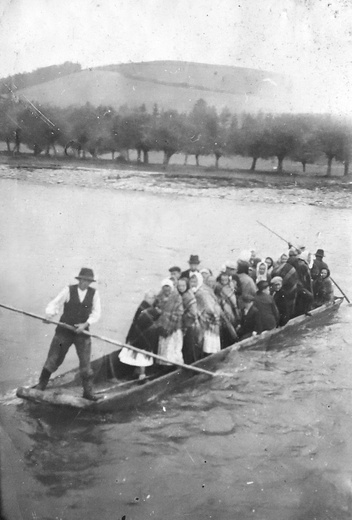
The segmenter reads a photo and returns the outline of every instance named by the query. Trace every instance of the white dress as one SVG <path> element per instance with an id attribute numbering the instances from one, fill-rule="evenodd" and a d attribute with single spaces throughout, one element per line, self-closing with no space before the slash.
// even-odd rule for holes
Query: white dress
<path id="1" fill-rule="evenodd" d="M 203 352 L 209 354 L 210 354 L 218 352 L 221 350 L 220 338 L 219 334 L 217 334 L 209 330 L 204 331 L 204 335 Z"/>
<path id="2" fill-rule="evenodd" d="M 183 336 L 182 331 L 183 330 L 179 329 L 166 338 L 162 337 L 159 338 L 158 349 L 158 355 L 167 358 L 169 361 L 179 363 L 184 363 L 182 351 L 183 341 Z M 169 364 L 165 362 L 160 360 L 159 360 L 156 361 L 160 364 Z"/>
<path id="3" fill-rule="evenodd" d="M 152 357 L 134 351 L 125 347 L 119 352 L 119 358 L 121 362 L 129 365 L 141 367 L 145 367 L 153 365 L 154 361 Z"/>

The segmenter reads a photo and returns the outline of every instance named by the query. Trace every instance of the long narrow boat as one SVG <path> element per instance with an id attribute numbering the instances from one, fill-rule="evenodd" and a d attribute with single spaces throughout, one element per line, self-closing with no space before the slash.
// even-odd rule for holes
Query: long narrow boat
<path id="1" fill-rule="evenodd" d="M 182 389 L 182 385 L 194 377 L 206 379 L 212 376 L 198 374 L 181 368 L 167 367 L 168 373 L 159 365 L 155 364 L 147 368 L 147 378 L 141 381 L 133 379 L 134 368 L 119 362 L 119 349 L 93 361 L 92 366 L 94 373 L 94 385 L 96 394 L 101 398 L 97 401 L 89 401 L 81 397 L 82 393 L 81 382 L 78 367 L 52 380 L 44 392 L 30 387 L 21 387 L 17 389 L 17 396 L 24 399 L 39 403 L 100 412 L 116 411 L 124 409 L 133 409 L 152 401 L 163 394 Z M 291 320 L 284 326 L 241 341 L 232 345 L 193 364 L 193 366 L 209 370 L 216 371 L 220 364 L 232 353 L 239 350 L 269 350 L 274 339 L 276 349 L 281 337 L 293 330 L 300 329 L 307 326 L 322 326 L 326 323 L 327 319 L 337 312 L 344 298 L 335 298 L 335 303 L 321 306 L 315 309 L 308 315 L 299 316 Z"/>

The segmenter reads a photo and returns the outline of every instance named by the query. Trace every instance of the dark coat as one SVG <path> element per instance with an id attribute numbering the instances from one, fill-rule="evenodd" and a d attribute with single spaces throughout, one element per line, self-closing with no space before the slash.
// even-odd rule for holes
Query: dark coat
<path id="1" fill-rule="evenodd" d="M 245 339 L 251 337 L 253 332 L 259 334 L 262 332 L 262 328 L 259 311 L 258 311 L 257 307 L 253 304 L 248 311 L 246 315 L 243 309 L 241 315 L 241 322 L 240 326 L 238 330 L 238 335 L 240 340 Z"/>
<path id="2" fill-rule="evenodd" d="M 189 269 L 186 270 L 181 273 L 181 278 L 185 278 L 189 279 L 191 274 L 193 274 L 193 272 Z M 198 270 L 197 271 L 198 273 Z"/>
<path id="3" fill-rule="evenodd" d="M 267 330 L 271 330 L 276 328 L 279 322 L 280 316 L 274 300 L 272 296 L 268 294 L 262 292 L 258 292 L 255 297 L 254 300 L 255 305 L 258 309 L 260 316 L 262 331 Z"/>
<path id="4" fill-rule="evenodd" d="M 273 296 L 274 300 L 280 316 L 278 325 L 280 326 L 284 326 L 288 321 L 290 317 L 289 314 L 289 310 L 287 302 L 287 297 L 285 292 L 282 288 L 280 290 L 274 293 Z"/>
<path id="5" fill-rule="evenodd" d="M 311 276 L 313 281 L 317 279 L 320 273 L 322 268 L 328 269 L 328 265 L 322 260 L 321 260 L 318 258 L 316 258 L 313 263 L 313 265 L 311 271 Z"/>

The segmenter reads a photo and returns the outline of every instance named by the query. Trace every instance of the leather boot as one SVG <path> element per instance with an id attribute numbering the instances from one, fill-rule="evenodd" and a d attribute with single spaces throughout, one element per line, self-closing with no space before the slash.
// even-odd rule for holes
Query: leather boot
<path id="1" fill-rule="evenodd" d="M 93 401 L 97 401 L 99 399 L 93 392 L 93 378 L 92 376 L 82 377 L 83 394 L 83 398 Z"/>
<path id="2" fill-rule="evenodd" d="M 47 386 L 48 382 L 50 378 L 51 374 L 47 369 L 43 368 L 43 369 L 40 376 L 38 384 L 33 387 L 33 389 L 44 391 Z"/>

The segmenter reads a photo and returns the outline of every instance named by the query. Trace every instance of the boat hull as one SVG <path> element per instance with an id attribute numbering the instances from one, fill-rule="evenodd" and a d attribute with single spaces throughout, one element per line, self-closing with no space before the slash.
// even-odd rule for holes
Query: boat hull
<path id="1" fill-rule="evenodd" d="M 17 396 L 23 399 L 43 404 L 100 412 L 108 412 L 122 410 L 132 410 L 152 401 L 165 394 L 180 390 L 185 383 L 195 377 L 205 380 L 213 376 L 197 373 L 187 369 L 180 368 L 161 374 L 163 369 L 154 365 L 147 374 L 147 379 L 143 381 L 131 380 L 133 368 L 121 363 L 118 356 L 118 350 L 91 363 L 95 376 L 95 390 L 100 399 L 94 402 L 83 399 L 78 368 L 54 378 L 45 391 L 27 387 L 21 387 L 17 389 Z M 225 361 L 227 357 L 239 350 L 268 350 L 279 347 L 280 336 L 284 336 L 291 331 L 313 326 L 323 326 L 330 317 L 337 312 L 344 298 L 336 298 L 333 304 L 323 306 L 313 310 L 308 316 L 303 315 L 291 320 L 283 327 L 265 332 L 234 344 L 221 351 L 196 362 L 193 366 L 216 372 L 219 365 Z"/>

